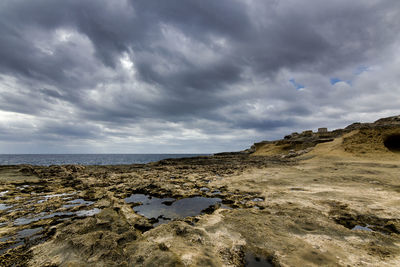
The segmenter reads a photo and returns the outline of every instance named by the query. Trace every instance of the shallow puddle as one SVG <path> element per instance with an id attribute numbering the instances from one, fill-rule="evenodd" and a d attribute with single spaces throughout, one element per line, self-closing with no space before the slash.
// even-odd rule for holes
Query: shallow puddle
<path id="1" fill-rule="evenodd" d="M 76 199 L 68 201 L 69 204 L 67 204 L 63 205 L 63 208 L 69 208 L 78 206 L 83 205 L 88 206 L 93 204 L 95 202 L 90 201 L 86 201 L 83 199 Z"/>
<path id="2" fill-rule="evenodd" d="M 129 197 L 124 199 L 126 203 L 141 203 L 141 205 L 151 205 L 149 204 L 155 205 L 159 203 L 161 206 L 162 202 L 172 202 L 176 200 L 173 198 L 159 198 L 150 196 L 143 194 L 133 194 Z"/>
<path id="3" fill-rule="evenodd" d="M 186 198 L 178 200 L 171 198 L 162 198 L 152 197 L 147 195 L 141 194 L 134 194 L 124 200 L 128 203 L 139 203 L 141 204 L 132 208 L 139 214 L 148 218 L 160 219 L 157 225 L 161 223 L 165 223 L 172 219 L 185 218 L 183 217 L 195 216 L 200 214 L 206 209 L 213 205 L 221 203 L 223 201 L 219 198 L 215 198 L 197 197 Z"/>
<path id="4" fill-rule="evenodd" d="M 17 247 L 24 244 L 24 241 L 20 241 L 16 243 L 14 243 L 11 245 L 3 249 L 0 249 L 0 255 L 2 255 L 3 254 L 9 250 Z"/>
<path id="5" fill-rule="evenodd" d="M 25 225 L 42 220 L 51 218 L 55 217 L 70 216 L 74 215 L 76 213 L 70 212 L 57 212 L 49 214 L 47 214 L 43 212 L 42 212 L 37 215 L 40 215 L 35 217 L 29 218 L 26 217 L 18 218 L 14 221 L 14 225 L 18 225 L 17 226 L 21 225 Z"/>
<path id="6" fill-rule="evenodd" d="M 88 210 L 81 210 L 76 212 L 76 215 L 79 217 L 93 216 L 97 214 L 101 211 L 101 209 L 95 208 L 94 209 Z"/>
<path id="7" fill-rule="evenodd" d="M 56 212 L 48 214 L 47 214 L 43 212 L 38 214 L 39 216 L 32 217 L 30 218 L 26 217 L 18 218 L 14 221 L 14 225 L 20 226 L 21 225 L 25 225 L 42 220 L 51 218 L 56 217 L 70 217 L 75 216 L 82 217 L 93 216 L 97 214 L 101 211 L 101 209 L 95 208 L 94 209 L 88 210 L 81 210 L 74 212 Z"/>
<path id="8" fill-rule="evenodd" d="M 368 225 L 364 227 L 364 226 L 357 225 L 355 226 L 350 230 L 360 230 L 369 231 L 373 231 L 372 229 L 367 226 L 371 226 L 369 225 Z"/>
<path id="9" fill-rule="evenodd" d="M 254 254 L 250 253 L 246 253 L 245 256 L 245 266 L 250 267 L 273 267 L 274 265 L 266 259 L 261 257 L 255 256 Z"/>
<path id="10" fill-rule="evenodd" d="M 16 189 L 20 190 L 24 190 L 26 188 L 30 187 L 30 185 L 24 185 L 16 187 Z"/>
<path id="11" fill-rule="evenodd" d="M 37 227 L 39 228 L 26 229 L 19 231 L 15 237 L 11 236 L 0 238 L 0 242 L 6 242 L 13 239 L 14 243 L 11 244 L 7 247 L 0 250 L 0 255 L 4 254 L 5 252 L 9 250 L 25 244 L 26 239 L 33 240 L 38 238 L 42 236 L 38 235 L 34 236 L 36 234 L 43 230 L 43 227 Z"/>
<path id="12" fill-rule="evenodd" d="M 74 195 L 78 192 L 74 192 L 70 193 L 66 193 L 54 194 L 41 196 L 41 197 L 45 198 L 40 200 L 36 203 L 42 203 L 49 200 L 49 199 L 57 197 L 65 197 Z"/>
<path id="13" fill-rule="evenodd" d="M 0 205 L 0 210 L 4 210 L 8 209 L 12 207 L 11 205 L 1 204 Z"/>
<path id="14" fill-rule="evenodd" d="M 1 238 L 0 237 L 0 242 L 5 242 L 11 239 L 11 237 L 10 236 L 6 236 Z"/>
<path id="15" fill-rule="evenodd" d="M 21 238 L 22 239 L 26 237 L 30 237 L 39 232 L 43 230 L 43 227 L 37 227 L 39 228 L 26 229 L 22 230 L 17 233 L 17 238 Z"/>

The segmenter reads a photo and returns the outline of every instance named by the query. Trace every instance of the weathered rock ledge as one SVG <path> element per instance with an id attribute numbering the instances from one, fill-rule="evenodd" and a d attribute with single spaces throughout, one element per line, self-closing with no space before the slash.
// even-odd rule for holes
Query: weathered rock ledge
<path id="1" fill-rule="evenodd" d="M 295 157 L 306 153 L 312 150 L 312 148 L 321 143 L 330 142 L 349 133 L 357 131 L 358 135 L 352 138 L 351 142 L 358 142 L 354 139 L 359 139 L 359 144 L 369 145 L 373 145 L 376 150 L 384 151 L 385 149 L 390 150 L 400 150 L 399 146 L 400 140 L 400 115 L 377 120 L 373 123 L 354 123 L 343 129 L 337 129 L 332 131 L 328 131 L 327 128 L 319 128 L 317 132 L 313 132 L 312 130 L 307 130 L 300 133 L 295 132 L 284 137 L 284 139 L 273 141 L 263 141 L 255 144 L 248 150 L 245 151 L 257 155 L 275 155 L 280 154 L 285 157 Z M 345 150 L 356 153 L 358 152 L 363 153 L 363 148 L 360 146 L 355 148 L 351 148 L 350 145 Z M 350 140 L 345 141 L 345 143 L 349 144 Z"/>
<path id="2" fill-rule="evenodd" d="M 266 266 L 400 266 L 400 156 L 398 152 L 399 116 L 380 120 L 371 124 L 353 124 L 342 130 L 329 132 L 293 134 L 282 140 L 261 144 L 254 153 L 225 153 L 213 156 L 163 160 L 147 164 L 112 166 L 0 166 L 0 266 L 244 266 L 259 262 Z M 160 200 L 158 205 L 166 209 L 184 199 L 213 198 L 219 200 L 196 215 L 171 219 L 163 217 L 149 218 L 134 210 L 146 203 L 125 200 L 133 195 Z"/>

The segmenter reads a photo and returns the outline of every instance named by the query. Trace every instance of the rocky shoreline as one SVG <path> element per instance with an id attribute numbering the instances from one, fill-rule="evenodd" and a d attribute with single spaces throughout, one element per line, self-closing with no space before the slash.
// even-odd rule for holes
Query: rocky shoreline
<path id="1" fill-rule="evenodd" d="M 386 135 L 398 136 L 397 120 L 392 123 L 382 122 L 350 128 L 333 136 L 323 133 L 316 142 L 299 141 L 299 136 L 291 136 L 277 142 L 265 142 L 250 153 L 224 153 L 216 155 L 181 159 L 169 159 L 147 164 L 111 166 L 0 166 L 0 266 L 258 266 L 361 266 L 395 266 L 400 264 L 400 179 L 400 164 L 398 152 L 385 148 Z M 360 138 L 369 134 L 371 142 L 364 154 Z M 147 206 L 160 210 L 155 216 L 143 212 Z M 379 157 L 370 156 L 370 150 L 381 153 Z"/>

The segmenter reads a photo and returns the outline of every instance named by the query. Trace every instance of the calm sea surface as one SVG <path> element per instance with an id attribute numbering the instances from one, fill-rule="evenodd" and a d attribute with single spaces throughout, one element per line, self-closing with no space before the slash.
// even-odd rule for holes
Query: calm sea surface
<path id="1" fill-rule="evenodd" d="M 168 158 L 178 158 L 199 156 L 204 154 L 0 154 L 0 165 L 32 164 L 33 165 L 56 165 L 69 164 L 92 165 L 113 165 L 126 164 L 145 163 L 157 161 Z"/>

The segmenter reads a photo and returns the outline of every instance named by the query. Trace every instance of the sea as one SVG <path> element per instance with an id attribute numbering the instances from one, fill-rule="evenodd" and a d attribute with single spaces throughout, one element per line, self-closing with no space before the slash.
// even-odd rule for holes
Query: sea
<path id="1" fill-rule="evenodd" d="M 180 158 L 200 156 L 208 155 L 210 154 L 0 154 L 0 165 L 14 165 L 25 164 L 45 166 L 54 165 L 79 164 L 80 165 L 113 165 L 136 164 L 140 164 L 158 161 L 163 159 L 174 158 Z"/>

